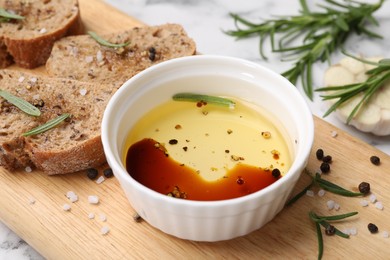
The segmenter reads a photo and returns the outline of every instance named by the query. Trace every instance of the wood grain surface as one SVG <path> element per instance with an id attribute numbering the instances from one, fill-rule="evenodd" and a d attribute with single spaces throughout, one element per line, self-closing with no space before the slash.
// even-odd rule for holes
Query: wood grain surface
<path id="1" fill-rule="evenodd" d="M 177 259 L 223 259 L 227 258 L 254 259 L 313 259 L 317 258 L 317 238 L 314 224 L 309 219 L 308 212 L 313 209 L 317 214 L 330 215 L 359 211 L 359 215 L 334 224 L 340 229 L 357 228 L 357 235 L 346 239 L 335 236 L 324 236 L 324 259 L 390 259 L 390 238 L 383 238 L 382 231 L 390 231 L 389 215 L 390 209 L 390 158 L 382 152 L 315 117 L 315 142 L 308 166 L 309 170 L 313 172 L 318 170 L 320 163 L 315 157 L 315 151 L 320 148 L 333 157 L 331 171 L 325 178 L 356 192 L 359 182 L 366 181 L 371 184 L 372 192 L 384 206 L 384 210 L 378 210 L 371 202 L 366 208 L 360 205 L 361 198 L 348 198 L 326 192 L 325 196 L 303 197 L 291 206 L 286 208 L 272 221 L 260 229 L 246 236 L 227 241 L 207 243 L 182 240 L 163 233 L 144 222 L 137 223 L 133 219 L 134 211 L 128 203 L 116 179 L 110 178 L 99 184 L 87 178 L 85 173 L 77 173 L 60 176 L 48 176 L 38 171 L 27 173 L 23 171 L 10 173 L 0 167 L 0 219 L 45 257 L 49 259 L 164 259 L 168 258 Z M 142 24 L 136 20 L 97 0 L 80 0 L 80 7 L 86 28 L 100 33 L 116 31 Z M 307 175 L 303 174 L 294 192 L 298 192 L 310 182 Z M 70 203 L 65 194 L 69 191 L 73 191 L 80 197 L 76 203 Z M 329 200 L 333 200 L 341 206 L 339 210 L 328 210 L 325 203 Z M 88 195 L 98 195 L 101 202 L 97 205 L 88 204 Z M 371 164 L 369 159 L 372 154 L 381 157 L 381 164 L 377 166 Z M 375 223 L 379 228 L 379 233 L 371 234 L 367 228 L 368 223 Z M 109 227 L 109 233 L 103 236 L 100 231 L 103 226 Z M 71 205 L 71 211 L 65 211 L 61 208 L 66 203 Z M 95 213 L 95 219 L 88 219 L 89 213 Z M 99 220 L 102 213 L 107 217 L 106 221 Z M 337 131 L 337 137 L 332 136 L 332 131 Z M 41 67 L 36 73 L 45 73 Z M 314 193 L 319 190 L 315 186 Z"/>

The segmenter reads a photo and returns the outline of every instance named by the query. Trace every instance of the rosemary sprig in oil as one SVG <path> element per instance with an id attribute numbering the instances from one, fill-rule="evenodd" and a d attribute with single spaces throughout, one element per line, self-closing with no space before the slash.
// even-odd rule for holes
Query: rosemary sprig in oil
<path id="1" fill-rule="evenodd" d="M 231 108 L 235 108 L 235 102 L 229 99 L 221 97 L 200 94 L 188 93 L 178 93 L 172 96 L 173 100 L 178 101 L 202 102 L 204 102 L 217 105 L 224 106 Z"/>
<path id="2" fill-rule="evenodd" d="M 329 94 L 320 95 L 325 100 L 337 99 L 337 101 L 325 112 L 324 117 L 329 115 L 346 102 L 359 95 L 363 93 L 362 99 L 356 105 L 349 115 L 347 119 L 348 124 L 356 115 L 359 111 L 384 84 L 388 80 L 390 79 L 390 59 L 383 59 L 378 62 L 373 62 L 362 59 L 351 55 L 343 51 L 344 54 L 355 59 L 364 63 L 369 64 L 376 66 L 372 69 L 367 71 L 368 79 L 363 82 L 345 85 L 335 86 L 331 86 L 317 89 L 316 91 L 321 92 L 332 92 Z"/>
<path id="3" fill-rule="evenodd" d="M 260 36 L 259 49 L 262 58 L 266 59 L 263 49 L 263 45 L 268 36 L 270 40 L 272 52 L 285 54 L 289 57 L 288 61 L 295 61 L 292 68 L 282 73 L 282 74 L 295 85 L 300 77 L 303 89 L 309 98 L 313 99 L 312 65 L 318 61 L 325 62 L 330 60 L 330 54 L 334 52 L 341 47 L 349 36 L 354 33 L 359 34 L 364 34 L 370 37 L 379 38 L 383 37 L 369 30 L 366 26 L 371 25 L 378 25 L 377 20 L 373 17 L 373 13 L 381 7 L 385 0 L 380 0 L 375 4 L 360 3 L 355 1 L 348 1 L 344 4 L 335 0 L 325 0 L 326 6 L 318 5 L 324 10 L 321 12 L 310 11 L 305 0 L 300 0 L 301 9 L 299 15 L 291 16 L 284 16 L 278 19 L 271 19 L 258 24 L 249 21 L 236 14 L 231 14 L 236 26 L 236 30 L 227 31 L 226 33 L 239 39 L 255 36 Z M 299 40 L 303 41 L 300 44 L 292 45 Z"/>

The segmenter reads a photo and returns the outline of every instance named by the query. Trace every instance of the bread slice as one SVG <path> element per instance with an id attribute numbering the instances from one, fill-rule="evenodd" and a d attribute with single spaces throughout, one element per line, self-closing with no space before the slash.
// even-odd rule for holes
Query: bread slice
<path id="1" fill-rule="evenodd" d="M 117 87 L 122 85 L 125 81 L 144 69 L 160 62 L 179 57 L 193 55 L 196 51 L 196 46 L 193 40 L 188 37 L 182 26 L 175 24 L 163 24 L 165 25 L 137 27 L 129 30 L 111 34 L 100 35 L 100 37 L 112 43 L 124 43 L 129 42 L 130 44 L 123 48 L 110 48 L 101 45 L 88 35 L 66 37 L 55 43 L 51 54 L 46 64 L 46 69 L 49 75 L 56 77 L 66 77 L 82 81 L 103 83 L 108 84 L 113 84 Z"/>
<path id="2" fill-rule="evenodd" d="M 106 162 L 101 140 L 100 128 L 103 112 L 109 99 L 115 91 L 114 89 L 106 90 L 104 85 L 80 82 L 69 79 L 59 79 L 40 76 L 39 77 L 26 73 L 8 70 L 0 70 L 0 88 L 33 104 L 40 109 L 41 115 L 37 117 L 29 116 L 0 96 L 0 165 L 10 170 L 21 168 L 28 166 L 38 168 L 49 174 L 61 174 L 78 171 L 92 167 L 96 167 Z M 24 137 L 22 134 L 41 124 L 64 113 L 70 113 L 72 117 L 46 132 L 33 136 Z"/>
<path id="3" fill-rule="evenodd" d="M 77 0 L 11 0 L 0 0 L 0 7 L 10 12 L 23 16 L 23 20 L 12 20 L 0 23 L 0 68 L 4 68 L 15 62 L 18 66 L 31 69 L 44 64 L 49 56 L 54 42 L 67 35 L 79 34 L 83 33 L 83 27 L 81 21 L 79 8 Z"/>

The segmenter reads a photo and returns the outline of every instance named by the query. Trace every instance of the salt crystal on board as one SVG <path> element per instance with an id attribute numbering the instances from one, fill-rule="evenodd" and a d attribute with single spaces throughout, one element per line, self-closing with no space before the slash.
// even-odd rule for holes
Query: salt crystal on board
<path id="1" fill-rule="evenodd" d="M 89 195 L 88 198 L 88 202 L 91 204 L 97 204 L 99 203 L 99 199 L 98 196 L 94 195 Z"/>

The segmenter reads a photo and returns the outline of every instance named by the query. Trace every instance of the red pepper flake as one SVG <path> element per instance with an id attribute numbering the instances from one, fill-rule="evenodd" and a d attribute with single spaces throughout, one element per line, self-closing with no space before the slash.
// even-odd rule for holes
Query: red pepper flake
<path id="1" fill-rule="evenodd" d="M 230 129 L 228 129 L 227 132 L 228 134 L 232 134 L 234 132 Z"/>
<path id="2" fill-rule="evenodd" d="M 272 150 L 271 153 L 272 154 L 274 159 L 277 160 L 278 160 L 280 156 L 280 152 L 276 150 Z"/>
<path id="3" fill-rule="evenodd" d="M 175 125 L 175 129 L 180 130 L 178 129 L 182 129 L 182 126 L 180 124 L 176 124 L 178 125 Z"/>
<path id="4" fill-rule="evenodd" d="M 230 153 L 230 150 L 226 149 L 225 152 L 226 153 Z"/>

